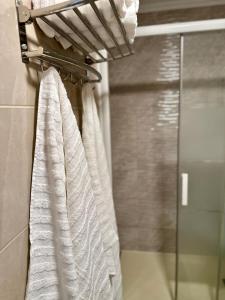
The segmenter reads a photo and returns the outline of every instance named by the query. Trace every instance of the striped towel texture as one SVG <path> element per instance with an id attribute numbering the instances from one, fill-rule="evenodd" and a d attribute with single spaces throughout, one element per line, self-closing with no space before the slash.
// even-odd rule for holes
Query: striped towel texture
<path id="1" fill-rule="evenodd" d="M 115 219 L 108 218 L 107 221 L 100 218 L 101 210 L 95 195 L 94 187 L 90 173 L 82 140 L 72 108 L 63 84 L 57 71 L 53 68 L 49 68 L 43 75 L 40 87 L 35 151 L 33 168 L 30 213 L 30 260 L 26 296 L 26 300 L 73 300 L 109 300 L 120 299 L 115 296 L 119 288 L 120 274 L 117 275 L 116 267 L 119 271 L 118 258 L 118 245 L 117 234 L 115 230 Z M 108 240 L 106 230 L 114 237 L 112 245 Z"/>

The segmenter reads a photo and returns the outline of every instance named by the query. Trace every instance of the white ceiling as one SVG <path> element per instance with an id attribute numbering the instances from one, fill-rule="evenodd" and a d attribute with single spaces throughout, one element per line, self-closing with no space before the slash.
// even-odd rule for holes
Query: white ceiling
<path id="1" fill-rule="evenodd" d="M 162 11 L 164 10 L 179 9 L 189 8 L 200 7 L 212 6 L 219 5 L 225 5 L 225 0 L 140 0 L 140 12 Z"/>

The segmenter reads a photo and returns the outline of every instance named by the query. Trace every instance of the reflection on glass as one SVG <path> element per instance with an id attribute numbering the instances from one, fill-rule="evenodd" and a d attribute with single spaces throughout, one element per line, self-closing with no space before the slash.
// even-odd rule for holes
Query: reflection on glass
<path id="1" fill-rule="evenodd" d="M 216 32 L 187 35 L 183 38 L 183 43 L 182 88 L 180 114 L 180 133 L 179 174 L 187 172 L 189 176 L 188 197 L 188 206 L 179 205 L 178 249 L 179 253 L 178 260 L 178 300 L 224 300 L 224 287 L 221 280 L 225 278 L 224 257 L 220 259 L 223 253 L 221 224 L 223 223 L 223 213 L 225 197 L 224 189 L 225 181 L 225 68 L 225 53 L 224 48 L 225 32 Z"/>

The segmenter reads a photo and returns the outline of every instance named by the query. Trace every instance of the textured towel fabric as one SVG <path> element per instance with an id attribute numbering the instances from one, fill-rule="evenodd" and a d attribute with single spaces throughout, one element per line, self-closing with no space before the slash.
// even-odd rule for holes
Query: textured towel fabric
<path id="1" fill-rule="evenodd" d="M 127 14 L 126 18 L 123 21 L 124 26 L 127 33 L 127 36 L 130 43 L 133 43 L 136 32 L 137 24 L 137 17 L 136 13 Z M 123 45 L 124 43 L 124 38 L 121 33 L 121 31 L 119 27 L 115 21 L 112 21 L 108 23 L 108 24 L 112 31 L 119 45 Z M 101 38 L 106 44 L 109 48 L 115 47 L 115 44 L 106 31 L 103 26 L 99 26 L 97 30 L 98 34 Z M 83 33 L 90 42 L 95 45 L 98 49 L 102 49 L 102 44 L 96 40 L 94 36 L 87 30 L 83 32 Z M 70 30 L 66 30 L 66 31 L 71 38 L 77 42 L 82 46 L 88 51 L 90 52 L 90 50 L 86 44 Z M 67 48 L 71 47 L 71 43 L 68 41 L 63 37 L 59 35 L 54 36 L 58 42 L 59 41 L 61 45 L 62 45 L 64 49 L 69 49 Z"/>
<path id="2" fill-rule="evenodd" d="M 83 85 L 82 94 L 83 111 L 82 134 L 83 142 L 92 183 L 95 198 L 98 204 L 97 209 L 98 216 L 101 221 L 101 227 L 103 230 L 104 246 L 107 252 L 109 258 L 107 262 L 111 262 L 110 270 L 113 275 L 112 279 L 112 284 L 114 295 L 113 299 L 120 300 L 122 299 L 121 292 L 121 275 L 119 253 L 119 245 L 116 221 L 112 193 L 111 184 L 105 151 L 103 139 L 98 116 L 96 104 L 93 93 L 92 86 L 89 84 Z"/>
<path id="3" fill-rule="evenodd" d="M 139 4 L 139 0 L 114 0 L 116 6 L 121 20 L 124 24 L 128 39 L 131 44 L 134 40 L 137 24 L 137 12 Z M 115 46 L 111 38 L 105 30 L 100 21 L 96 15 L 89 3 L 78 8 L 82 14 L 86 17 L 93 27 L 104 41 L 109 48 Z M 97 6 L 102 13 L 113 32 L 119 44 L 124 44 L 125 42 L 119 27 L 115 18 L 114 13 L 111 7 L 109 0 L 100 0 L 95 2 Z M 65 17 L 73 23 L 78 29 L 80 31 L 99 49 L 103 49 L 103 45 L 98 42 L 93 35 L 89 32 L 87 28 L 77 15 L 71 10 L 69 10 L 62 13 Z M 72 44 L 59 34 L 52 28 L 50 26 L 40 19 L 37 19 L 37 22 L 42 30 L 47 36 L 51 38 L 55 37 L 61 44 L 66 50 Z M 74 34 L 68 26 L 59 18 L 55 15 L 46 17 L 51 21 L 58 26 L 66 33 L 70 35 L 77 43 L 82 44 L 84 43 L 78 36 Z M 36 9 L 60 3 L 65 0 L 32 0 L 34 8 Z M 85 47 L 88 52 L 94 51 L 86 47 Z"/>
<path id="4" fill-rule="evenodd" d="M 107 300 L 112 300 L 113 296 L 108 259 L 105 252 L 103 234 L 98 219 L 97 206 L 95 201 L 80 133 L 69 101 L 67 97 L 65 89 L 57 72 L 54 68 L 49 68 L 44 74 L 41 82 L 38 107 L 38 114 L 35 153 L 33 169 L 30 216 L 30 262 L 26 296 L 27 300 Z"/>
<path id="5" fill-rule="evenodd" d="M 114 14 L 111 8 L 111 6 L 109 0 L 99 0 L 95 2 L 95 3 L 98 8 L 102 13 L 107 20 L 111 20 L 113 18 Z M 80 12 L 86 17 L 92 18 L 92 22 L 91 20 L 93 26 L 97 26 L 101 24 L 99 20 L 96 16 L 90 4 L 86 4 L 79 7 Z M 137 2 L 139 0 L 114 0 L 118 13 L 121 18 L 124 18 L 126 14 L 127 8 L 133 4 L 133 2 Z M 66 0 L 32 0 L 33 5 L 34 9 L 38 9 L 40 8 L 49 6 L 64 2 Z M 79 26 L 83 26 L 78 17 L 77 16 L 76 22 L 79 28 L 81 30 Z"/>

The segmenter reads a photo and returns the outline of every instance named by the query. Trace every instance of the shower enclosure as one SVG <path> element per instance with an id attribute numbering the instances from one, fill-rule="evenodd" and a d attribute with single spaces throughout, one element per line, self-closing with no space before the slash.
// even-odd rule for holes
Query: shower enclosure
<path id="1" fill-rule="evenodd" d="M 187 34 L 181 37 L 180 82 L 179 153 L 179 164 L 178 175 L 179 179 L 178 208 L 178 223 L 177 230 L 178 234 L 177 247 L 177 300 L 220 300 L 225 299 L 225 292 L 224 285 L 225 273 L 224 256 L 225 252 L 224 243 L 224 237 L 225 169 L 225 57 L 224 45 L 225 32 L 221 31 Z"/>
<path id="2" fill-rule="evenodd" d="M 125 300 L 173 300 L 225 300 L 225 294 L 225 88 L 225 30 L 198 32 L 169 35 L 141 37 L 136 41 L 136 58 L 129 58 L 115 68 L 111 67 L 110 79 L 113 83 L 111 98 L 114 190 L 114 195 L 119 225 L 122 253 L 122 265 L 124 276 Z M 159 281 L 157 268 L 162 268 L 163 280 Z M 156 286 L 158 281 L 159 290 L 168 289 L 167 293 L 158 293 Z M 129 84 L 124 82 L 125 74 L 129 79 Z M 137 288 L 146 290 L 137 292 Z M 140 54 L 142 62 L 138 62 Z M 135 73 L 142 68 L 141 73 Z M 137 163 L 133 160 L 137 156 Z M 148 43 L 149 48 L 144 49 Z M 219 22 L 224 28 L 224 23 Z"/>

